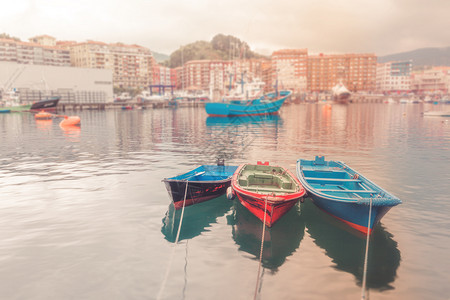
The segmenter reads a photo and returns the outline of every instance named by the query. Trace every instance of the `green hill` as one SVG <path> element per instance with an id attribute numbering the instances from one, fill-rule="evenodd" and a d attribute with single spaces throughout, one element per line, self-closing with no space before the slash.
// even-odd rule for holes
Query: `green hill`
<path id="1" fill-rule="evenodd" d="M 235 37 L 229 35 L 217 34 L 210 42 L 204 41 L 198 41 L 181 47 L 170 55 L 169 66 L 173 68 L 180 66 L 187 61 L 196 60 L 230 60 L 236 58 L 261 58 L 265 57 L 251 51 L 247 43 Z"/>
<path id="2" fill-rule="evenodd" d="M 411 51 L 394 54 L 383 56 L 378 58 L 378 62 L 383 63 L 391 61 L 399 61 L 412 60 L 413 67 L 430 66 L 450 66 L 450 47 L 445 47 L 443 48 L 423 48 Z"/>
<path id="3" fill-rule="evenodd" d="M 152 51 L 152 54 L 155 59 L 158 63 L 161 63 L 166 61 L 169 60 L 170 56 L 165 54 L 160 53 Z"/>

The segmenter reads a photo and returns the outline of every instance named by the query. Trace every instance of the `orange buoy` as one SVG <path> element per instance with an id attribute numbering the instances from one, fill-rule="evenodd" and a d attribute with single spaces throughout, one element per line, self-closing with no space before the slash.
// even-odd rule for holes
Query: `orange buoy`
<path id="1" fill-rule="evenodd" d="M 65 116 L 63 120 L 60 122 L 60 126 L 80 126 L 80 117 L 78 116 Z"/>
<path id="2" fill-rule="evenodd" d="M 41 111 L 35 115 L 35 119 L 38 120 L 47 120 L 52 119 L 53 115 L 50 113 L 46 112 L 42 110 L 43 111 Z"/>

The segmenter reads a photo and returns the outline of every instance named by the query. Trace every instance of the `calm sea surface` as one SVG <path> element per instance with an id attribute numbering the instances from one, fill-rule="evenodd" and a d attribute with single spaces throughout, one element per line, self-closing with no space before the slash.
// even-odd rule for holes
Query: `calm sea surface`
<path id="1" fill-rule="evenodd" d="M 322 104 L 290 104 L 282 107 L 279 116 L 233 119 L 207 117 L 204 108 L 189 108 L 125 111 L 77 111 L 82 121 L 81 128 L 60 128 L 57 121 L 37 121 L 29 114 L 0 114 L 0 299 L 157 299 L 211 299 L 254 299 L 259 262 L 262 224 L 239 204 L 222 197 L 185 209 L 179 243 L 175 244 L 181 211 L 175 212 L 161 179 L 183 173 L 201 164 L 213 164 L 219 156 L 231 165 L 260 160 L 282 165 L 294 172 L 297 158 L 313 159 L 315 155 L 325 155 L 327 159 L 343 161 L 401 199 L 404 203 L 393 208 L 376 227 L 370 242 L 367 283 L 371 299 L 450 299 L 450 118 L 422 117 L 421 112 L 428 110 L 449 110 L 449 106 L 413 104 L 366 104 L 334 105 L 330 108 Z M 366 239 L 351 232 L 338 221 L 319 210 L 307 199 L 302 205 L 298 204 L 265 234 L 261 276 L 257 299 L 360 299 Z"/>

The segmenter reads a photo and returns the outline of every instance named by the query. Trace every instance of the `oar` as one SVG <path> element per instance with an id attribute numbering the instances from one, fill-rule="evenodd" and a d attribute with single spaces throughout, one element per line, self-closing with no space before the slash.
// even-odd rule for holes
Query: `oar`
<path id="1" fill-rule="evenodd" d="M 201 171 L 203 172 L 196 173 L 192 175 L 191 175 L 184 179 L 185 180 L 186 180 L 193 177 L 204 174 L 206 171 Z"/>

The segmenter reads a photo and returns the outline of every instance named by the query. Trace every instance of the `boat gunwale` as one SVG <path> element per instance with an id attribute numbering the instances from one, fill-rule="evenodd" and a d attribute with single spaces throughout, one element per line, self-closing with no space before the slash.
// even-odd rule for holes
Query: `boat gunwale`
<path id="1" fill-rule="evenodd" d="M 180 182 L 201 183 L 220 183 L 225 182 L 231 180 L 231 179 L 234 174 L 234 172 L 230 174 L 227 178 L 219 180 L 206 180 L 202 181 L 196 180 L 180 179 L 176 179 L 174 178 L 178 177 L 189 174 L 189 173 L 193 172 L 193 174 L 185 178 L 199 176 L 194 174 L 197 169 L 200 173 L 201 170 L 205 170 L 204 166 L 223 167 L 236 167 L 235 171 L 237 170 L 237 166 L 227 166 L 207 165 L 201 165 L 197 167 L 187 172 L 181 173 L 177 175 L 167 178 L 162 179 L 162 182 Z"/>
<path id="2" fill-rule="evenodd" d="M 286 171 L 287 174 L 289 174 L 293 182 L 296 182 L 299 188 L 299 190 L 295 192 L 287 192 L 283 194 L 275 195 L 257 193 L 252 191 L 247 190 L 238 183 L 238 179 L 244 167 L 252 164 L 243 164 L 238 167 L 232 178 L 232 187 L 242 194 L 248 197 L 261 200 L 267 197 L 267 201 L 271 203 L 271 204 L 275 204 L 285 202 L 289 202 L 303 197 L 306 195 L 306 191 L 298 179 L 291 171 L 286 168 L 277 165 L 272 167 L 277 167 L 281 168 Z"/>
<path id="3" fill-rule="evenodd" d="M 342 166 L 341 170 L 350 170 L 357 174 L 359 179 L 363 182 L 365 182 L 372 185 L 376 191 L 373 197 L 365 197 L 358 195 L 360 198 L 341 197 L 323 192 L 311 186 L 308 180 L 305 179 L 306 177 L 303 172 L 303 166 L 301 163 L 302 161 L 309 162 L 314 162 L 314 160 L 308 160 L 298 159 L 296 169 L 298 178 L 308 193 L 327 200 L 352 204 L 369 204 L 372 199 L 372 206 L 395 206 L 402 203 L 400 199 L 389 192 L 382 188 L 372 181 L 367 178 L 359 172 L 345 164 L 344 162 L 331 160 L 326 162 L 333 162 L 341 166 Z M 368 191 L 361 190 L 361 194 L 367 194 Z M 357 194 L 358 192 L 350 191 L 347 193 L 353 194 Z M 380 192 L 384 194 L 384 196 L 380 196 Z M 345 171 L 346 173 L 350 174 L 349 172 Z M 316 171 L 315 169 L 310 171 Z"/>

